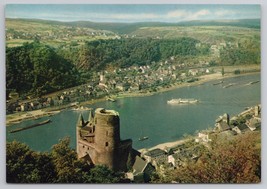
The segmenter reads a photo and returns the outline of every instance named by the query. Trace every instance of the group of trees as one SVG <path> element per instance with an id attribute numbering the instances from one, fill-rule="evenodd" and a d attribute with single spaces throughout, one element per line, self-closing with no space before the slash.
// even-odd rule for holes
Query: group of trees
<path id="1" fill-rule="evenodd" d="M 57 144 L 53 146 L 51 152 L 37 152 L 33 151 L 26 145 L 22 143 L 14 141 L 7 143 L 6 154 L 6 175 L 7 183 L 116 183 L 121 182 L 122 175 L 111 170 L 104 166 L 97 166 L 93 167 L 89 165 L 85 162 L 77 159 L 77 155 L 75 151 L 69 148 L 70 139 L 68 138 L 63 139 Z"/>
<path id="2" fill-rule="evenodd" d="M 63 49 L 59 49 L 58 52 L 61 55 L 66 59 L 74 63 L 78 68 L 88 70 L 102 70 L 108 66 L 112 65 L 115 67 L 122 67 L 120 68 L 128 67 L 134 65 L 140 66 L 147 65 L 151 64 L 152 61 L 157 62 L 161 60 L 164 60 L 172 56 L 194 56 L 198 55 L 202 53 L 209 53 L 202 49 L 197 49 L 196 45 L 199 41 L 195 39 L 191 38 L 181 38 L 170 40 L 149 39 L 149 38 L 144 39 L 138 38 L 129 39 L 101 40 L 88 42 L 83 46 L 76 48 Z"/>
<path id="3" fill-rule="evenodd" d="M 36 42 L 32 43 L 27 43 L 22 46 L 13 48 L 7 48 L 6 53 L 6 83 L 7 93 L 13 91 L 17 92 L 21 94 L 33 93 L 37 95 L 45 94 L 51 92 L 55 91 L 69 87 L 74 86 L 78 83 L 78 74 L 77 70 L 74 65 L 62 57 L 57 54 L 54 49 L 48 46 Z"/>
<path id="4" fill-rule="evenodd" d="M 260 64 L 261 62 L 261 57 L 260 40 L 256 39 L 258 40 L 248 40 L 242 43 L 239 43 L 238 47 L 235 47 L 227 46 L 223 49 L 220 52 L 220 62 L 224 65 L 234 65 L 253 64 Z"/>
<path id="5" fill-rule="evenodd" d="M 259 183 L 261 180 L 261 141 L 260 132 L 251 133 L 249 132 L 242 135 L 237 136 L 232 139 L 225 140 L 221 138 L 214 138 L 211 144 L 211 148 L 209 150 L 203 151 L 203 153 L 196 163 L 190 164 L 186 166 L 167 172 L 165 177 L 159 178 L 154 181 L 156 182 L 163 183 L 169 183 L 173 181 L 180 183 Z"/>

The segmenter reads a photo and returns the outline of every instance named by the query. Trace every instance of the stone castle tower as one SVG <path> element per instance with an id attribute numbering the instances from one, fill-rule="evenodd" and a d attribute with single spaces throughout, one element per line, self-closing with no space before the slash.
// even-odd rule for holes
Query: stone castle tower
<path id="1" fill-rule="evenodd" d="M 127 170 L 127 161 L 129 156 L 132 149 L 132 140 L 128 139 L 121 142 L 120 135 L 120 121 L 118 112 L 111 110 L 106 110 L 102 108 L 95 109 L 95 114 L 94 116 L 90 110 L 88 121 L 85 121 L 82 115 L 80 115 L 77 125 L 76 129 L 77 139 L 76 137 L 77 144 L 76 148 L 78 156 L 78 158 L 83 158 L 93 164 L 98 165 L 105 165 L 114 170 Z"/>

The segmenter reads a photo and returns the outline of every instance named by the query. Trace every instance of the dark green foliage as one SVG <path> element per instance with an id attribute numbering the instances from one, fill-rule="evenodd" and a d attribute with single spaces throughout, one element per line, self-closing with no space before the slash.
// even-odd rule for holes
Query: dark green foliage
<path id="1" fill-rule="evenodd" d="M 51 47 L 43 45 L 38 42 L 36 42 L 29 44 L 27 43 L 20 47 L 11 48 L 7 48 L 6 53 L 6 81 L 7 92 L 15 91 L 21 94 L 24 93 L 34 93 L 37 95 L 45 94 L 51 92 L 76 85 L 77 83 L 77 72 L 72 64 L 56 54 L 56 52 Z"/>
<path id="2" fill-rule="evenodd" d="M 28 146 L 15 141 L 7 143 L 6 156 L 6 177 L 7 183 L 116 183 L 121 181 L 122 175 L 111 170 L 104 166 L 97 166 L 93 167 L 89 166 L 86 162 L 77 159 L 77 155 L 75 151 L 69 148 L 70 138 L 65 138 L 57 144 L 53 146 L 51 152 L 47 153 L 48 152 L 41 153 L 30 150 Z"/>
<path id="3" fill-rule="evenodd" d="M 122 176 L 118 173 L 114 173 L 116 172 L 111 171 L 105 166 L 96 166 L 90 170 L 90 180 L 89 178 L 90 183 L 116 183 L 120 182 L 120 178 Z"/>
<path id="4" fill-rule="evenodd" d="M 51 160 L 52 160 L 50 155 L 46 153 L 38 153 L 33 151 L 29 149 L 29 147 L 24 144 L 15 141 L 7 144 L 6 157 L 6 173 L 7 179 L 6 179 L 8 183 L 49 183 L 53 182 L 55 175 L 54 166 Z"/>
<path id="5" fill-rule="evenodd" d="M 238 44 L 238 47 L 228 46 L 226 47 L 220 51 L 220 59 L 222 64 L 225 65 L 235 65 L 254 64 L 260 64 L 261 62 L 261 58 L 260 41 L 258 40 L 248 40 L 250 41 L 246 41 L 241 44 Z"/>
<path id="6" fill-rule="evenodd" d="M 234 70 L 234 74 L 236 74 L 236 75 L 241 73 L 242 72 L 238 69 L 236 70 Z"/>
<path id="7" fill-rule="evenodd" d="M 221 72 L 221 73 L 223 77 L 225 73 L 224 68 L 223 66 Z"/>
<path id="8" fill-rule="evenodd" d="M 79 48 L 59 49 L 58 52 L 63 57 L 76 65 L 78 69 L 84 69 L 89 71 L 98 70 L 96 71 L 102 70 L 108 66 L 112 65 L 115 67 L 119 67 L 123 68 L 135 65 L 139 66 L 148 65 L 152 62 L 157 62 L 168 58 L 172 56 L 195 56 L 201 54 L 205 54 L 209 53 L 209 51 L 201 49 L 200 50 L 196 49 L 196 45 L 199 41 L 192 38 L 182 38 L 171 40 L 141 39 L 136 38 L 132 39 L 100 40 L 96 41 L 88 42 L 83 46 Z"/>

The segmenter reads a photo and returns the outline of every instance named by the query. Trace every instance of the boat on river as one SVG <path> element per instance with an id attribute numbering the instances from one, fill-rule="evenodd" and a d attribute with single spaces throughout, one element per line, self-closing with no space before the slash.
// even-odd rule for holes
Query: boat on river
<path id="1" fill-rule="evenodd" d="M 116 100 L 112 98 L 108 97 L 107 100 L 108 101 L 115 102 Z"/>
<path id="2" fill-rule="evenodd" d="M 150 137 L 147 136 L 143 136 L 145 137 L 141 137 L 140 136 L 139 141 L 143 141 L 148 139 Z"/>
<path id="3" fill-rule="evenodd" d="M 223 81 L 220 81 L 216 83 L 213 83 L 213 85 L 218 85 L 223 83 Z"/>
<path id="4" fill-rule="evenodd" d="M 18 128 L 10 131 L 10 133 L 13 133 L 25 130 L 39 126 L 52 122 L 51 121 L 49 118 L 48 120 L 46 120 L 42 122 L 37 123 L 32 125 L 21 128 Z"/>
<path id="5" fill-rule="evenodd" d="M 224 88 L 228 88 L 234 85 L 235 85 L 235 83 L 231 83 L 222 87 Z"/>
<path id="6" fill-rule="evenodd" d="M 255 81 L 253 81 L 246 84 L 247 85 L 251 85 L 259 82 L 259 80 Z"/>
<path id="7" fill-rule="evenodd" d="M 200 101 L 197 100 L 195 99 L 185 99 L 180 98 L 176 99 L 172 99 L 167 101 L 167 104 L 194 104 Z"/>

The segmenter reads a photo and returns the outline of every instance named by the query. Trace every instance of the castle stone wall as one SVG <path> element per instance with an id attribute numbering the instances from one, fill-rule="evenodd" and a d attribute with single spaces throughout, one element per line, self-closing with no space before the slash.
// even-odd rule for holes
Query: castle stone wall
<path id="1" fill-rule="evenodd" d="M 102 108 L 95 109 L 94 121 L 93 122 L 95 130 L 94 131 L 94 142 L 92 143 L 85 142 L 85 139 L 81 137 L 80 133 L 83 128 L 79 126 L 79 120 L 77 127 L 77 149 L 78 157 L 80 158 L 84 157 L 88 154 L 94 164 L 105 165 L 114 170 L 127 170 L 127 162 L 129 154 L 132 149 L 132 140 L 129 139 L 124 141 L 120 141 L 120 122 L 119 115 L 116 111 L 110 110 L 106 110 Z"/>

